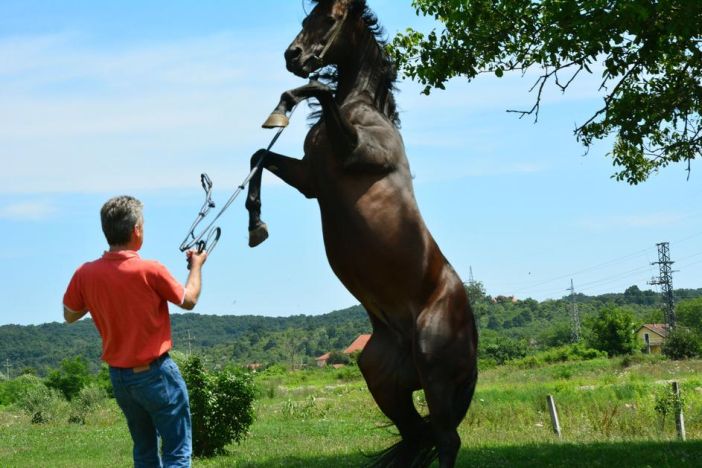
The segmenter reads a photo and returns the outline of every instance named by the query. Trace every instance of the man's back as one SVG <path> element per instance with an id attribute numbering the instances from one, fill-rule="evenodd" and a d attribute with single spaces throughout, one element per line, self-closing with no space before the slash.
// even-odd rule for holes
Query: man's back
<path id="1" fill-rule="evenodd" d="M 88 309 L 103 340 L 103 360 L 114 367 L 135 367 L 152 361 L 170 349 L 172 345 L 170 323 L 167 302 L 182 304 L 185 290 L 160 263 L 141 259 L 135 251 L 124 250 L 115 252 L 106 252 L 101 259 L 86 263 L 78 269 L 70 283 L 63 302 L 73 310 Z"/>

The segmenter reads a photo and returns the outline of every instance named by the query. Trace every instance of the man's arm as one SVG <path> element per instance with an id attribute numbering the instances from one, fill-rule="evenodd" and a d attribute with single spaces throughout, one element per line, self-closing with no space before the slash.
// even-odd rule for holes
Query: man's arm
<path id="1" fill-rule="evenodd" d="M 185 293 L 183 303 L 179 306 L 186 310 L 192 310 L 195 306 L 198 300 L 201 290 L 201 269 L 207 257 L 207 252 L 198 253 L 193 251 L 188 251 L 187 254 L 190 267 L 190 272 L 186 281 L 185 288 Z"/>
<path id="2" fill-rule="evenodd" d="M 74 311 L 64 305 L 64 317 L 66 322 L 68 323 L 72 323 L 78 320 L 84 316 L 87 312 L 87 309 L 83 311 L 80 312 Z"/>

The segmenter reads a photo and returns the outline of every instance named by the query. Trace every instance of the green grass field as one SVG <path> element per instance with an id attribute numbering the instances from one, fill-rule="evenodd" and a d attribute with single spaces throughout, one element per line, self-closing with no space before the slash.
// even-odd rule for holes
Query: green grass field
<path id="1" fill-rule="evenodd" d="M 463 445 L 458 462 L 458 466 L 559 466 L 674 467 L 702 465 L 702 361 L 673 362 L 647 359 L 624 368 L 620 359 L 557 364 L 536 369 L 522 369 L 508 366 L 482 371 L 473 404 L 460 428 Z M 312 370 L 276 375 L 259 374 L 257 380 L 261 395 L 255 404 L 256 419 L 247 438 L 239 445 L 228 446 L 227 454 L 208 459 L 195 459 L 194 466 L 358 466 L 366 463 L 369 455 L 393 443 L 397 437 L 375 405 L 357 372 L 349 368 L 341 370 Z M 113 402 L 109 402 L 87 417 L 85 426 L 59 421 L 32 425 L 28 416 L 8 409 L 0 410 L 0 467 L 29 466 L 129 466 L 131 462 L 131 441 L 121 414 Z M 682 385 L 688 442 L 676 441 L 675 424 L 670 414 L 663 420 L 655 408 L 657 396 L 669 387 L 669 380 L 678 380 Z M 546 394 L 554 395 L 560 414 L 564 437 L 560 440 L 552 433 L 546 402 Z M 425 412 L 422 393 L 415 393 L 416 405 Z"/>

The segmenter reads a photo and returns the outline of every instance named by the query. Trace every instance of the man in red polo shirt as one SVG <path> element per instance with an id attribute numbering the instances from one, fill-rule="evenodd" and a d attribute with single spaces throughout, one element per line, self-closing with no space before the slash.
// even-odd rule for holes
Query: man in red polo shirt
<path id="1" fill-rule="evenodd" d="M 167 301 L 187 310 L 192 310 L 197 302 L 201 288 L 201 268 L 207 257 L 206 253 L 187 252 L 190 271 L 184 288 L 159 262 L 141 259 L 137 253 L 142 246 L 144 237 L 143 204 L 131 196 L 120 196 L 108 200 L 101 210 L 102 228 L 110 248 L 100 259 L 83 264 L 74 274 L 64 296 L 64 318 L 70 324 L 89 312 L 102 338 L 103 351 L 102 358 L 109 366 L 115 397 L 125 416 L 134 443 L 133 454 L 135 467 L 167 466 L 172 467 L 189 467 L 192 451 L 192 439 L 189 400 L 185 383 L 177 367 L 167 353 L 172 348 L 171 329 Z M 158 436 L 161 436 L 163 457 L 159 457 Z"/>

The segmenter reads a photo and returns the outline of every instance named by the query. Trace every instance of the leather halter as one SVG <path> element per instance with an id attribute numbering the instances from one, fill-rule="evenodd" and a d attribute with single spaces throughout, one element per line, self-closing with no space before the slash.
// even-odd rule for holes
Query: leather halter
<path id="1" fill-rule="evenodd" d="M 327 34 L 326 43 L 323 48 L 320 54 L 313 57 L 318 67 L 322 66 L 324 58 L 330 48 L 335 42 L 342 29 L 346 19 L 348 16 L 348 10 L 344 10 L 344 14 L 340 20 L 330 29 Z"/>

